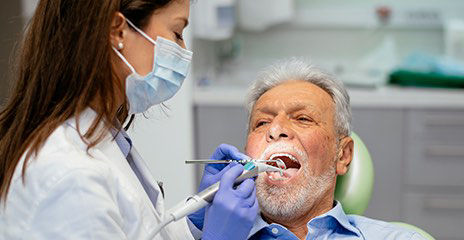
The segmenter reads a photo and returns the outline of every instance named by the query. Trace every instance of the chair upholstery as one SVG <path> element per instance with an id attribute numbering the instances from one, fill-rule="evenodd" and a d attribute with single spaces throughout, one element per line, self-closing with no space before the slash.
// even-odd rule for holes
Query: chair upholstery
<path id="1" fill-rule="evenodd" d="M 374 168 L 371 156 L 368 151 L 366 146 L 358 135 L 353 132 L 351 136 L 354 142 L 353 159 L 346 174 L 342 176 L 338 176 L 335 191 L 335 199 L 341 202 L 344 210 L 348 214 L 353 214 L 362 215 L 367 208 L 372 195 L 372 193 L 374 182 Z M 393 222 L 391 223 L 417 232 L 422 235 L 426 239 L 431 240 L 435 240 L 432 236 L 423 230 L 410 224 L 399 222 Z"/>
<path id="2" fill-rule="evenodd" d="M 417 227 L 406 223 L 400 222 L 390 222 L 393 224 L 406 228 L 410 230 L 412 230 L 418 233 L 424 237 L 425 239 L 430 240 L 436 240 L 430 234 L 421 229 Z"/>
<path id="3" fill-rule="evenodd" d="M 335 193 L 335 198 L 342 203 L 343 208 L 346 213 L 353 214 L 362 215 L 367 208 L 372 195 L 374 180 L 374 170 L 371 157 L 366 147 L 358 135 L 353 132 L 351 136 L 354 142 L 353 159 L 346 174 L 338 176 Z"/>

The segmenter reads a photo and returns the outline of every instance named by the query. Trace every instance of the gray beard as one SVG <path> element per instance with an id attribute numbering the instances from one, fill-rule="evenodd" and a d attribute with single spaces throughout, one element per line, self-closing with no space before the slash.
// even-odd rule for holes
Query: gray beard
<path id="1" fill-rule="evenodd" d="M 266 176 L 263 174 L 258 177 L 256 182 L 257 188 L 257 197 L 261 211 L 275 219 L 279 219 L 289 221 L 296 219 L 309 212 L 316 202 L 321 199 L 326 192 L 330 189 L 335 179 L 335 166 L 333 166 L 321 175 L 316 177 L 311 175 L 308 167 L 301 169 L 302 171 L 303 180 L 302 184 L 293 184 L 285 186 L 267 185 L 265 181 Z"/>

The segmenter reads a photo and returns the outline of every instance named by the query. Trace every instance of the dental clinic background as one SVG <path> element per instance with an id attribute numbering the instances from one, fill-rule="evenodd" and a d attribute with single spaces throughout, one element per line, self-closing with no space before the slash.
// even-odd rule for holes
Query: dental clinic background
<path id="1" fill-rule="evenodd" d="M 438 239 L 449 240 L 464 239 L 464 0 L 351 0 L 199 0 L 192 3 L 192 24 L 188 27 L 185 38 L 189 48 L 195 52 L 191 72 L 178 94 L 162 106 L 152 108 L 142 117 L 138 117 L 129 131 L 130 136 L 152 170 L 162 162 L 165 169 L 156 171 L 155 178 L 163 182 L 166 195 L 166 203 L 173 205 L 196 191 L 201 167 L 184 164 L 184 160 L 207 158 L 219 143 L 229 143 L 243 150 L 246 138 L 247 116 L 244 104 L 247 87 L 261 69 L 279 59 L 295 56 L 304 57 L 341 79 L 349 88 L 353 113 L 353 129 L 365 142 L 373 160 L 375 172 L 375 181 L 373 195 L 365 216 L 388 221 L 400 221 L 410 223 L 425 229 Z M 36 0 L 2 0 L 0 8 L 0 104 L 4 103 L 11 85 L 8 77 L 13 50 L 16 42 L 35 7 Z"/>

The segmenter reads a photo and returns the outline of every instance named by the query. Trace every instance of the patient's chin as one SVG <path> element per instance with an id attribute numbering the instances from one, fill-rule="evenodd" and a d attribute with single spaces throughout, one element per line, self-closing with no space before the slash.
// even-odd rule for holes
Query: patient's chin
<path id="1" fill-rule="evenodd" d="M 335 174 L 334 169 L 330 169 L 323 175 L 316 177 L 310 175 L 309 170 L 305 169 L 291 181 L 286 182 L 286 184 L 276 184 L 275 182 L 269 181 L 268 177 L 264 175 L 260 175 L 257 179 L 256 183 L 257 187 L 257 196 L 261 210 L 266 215 L 278 220 L 287 222 L 298 218 L 308 213 L 324 194 L 326 194 L 333 184 L 334 174 Z"/>
<path id="2" fill-rule="evenodd" d="M 311 192 L 301 187 L 294 186 L 293 184 L 285 185 L 268 184 L 267 179 L 261 177 L 257 179 L 257 197 L 260 205 L 261 211 L 267 215 L 277 219 L 288 221 L 300 217 L 301 214 L 305 212 L 306 208 L 313 205 L 315 203 L 310 199 L 314 199 L 314 196 L 311 196 Z"/>

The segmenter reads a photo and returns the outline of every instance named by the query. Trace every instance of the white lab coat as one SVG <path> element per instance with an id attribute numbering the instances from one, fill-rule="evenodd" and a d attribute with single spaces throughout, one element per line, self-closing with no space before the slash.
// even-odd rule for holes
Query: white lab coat
<path id="1" fill-rule="evenodd" d="M 54 131 L 36 156 L 31 159 L 26 170 L 25 186 L 21 178 L 21 174 L 23 161 L 17 166 L 9 191 L 6 207 L 0 205 L 0 239 L 25 239 L 29 240 L 74 239 L 96 239 L 100 240 L 133 239 L 148 239 L 149 232 L 160 222 L 164 215 L 163 199 L 156 181 L 150 173 L 144 161 L 132 147 L 131 154 L 136 165 L 149 189 L 149 197 L 118 146 L 110 134 L 99 144 L 86 153 L 87 146 L 80 137 L 76 129 L 76 118 L 71 118 Z M 154 239 L 193 239 L 188 226 L 186 218 L 170 224 L 157 235 Z M 80 116 L 79 125 L 82 133 L 85 133 L 96 115 L 92 110 L 88 109 Z"/>

